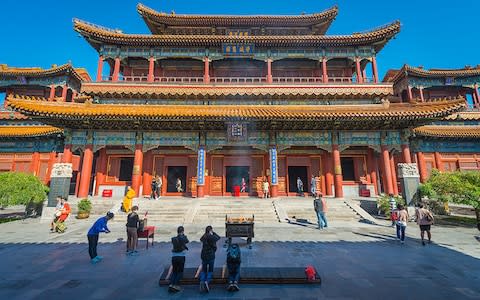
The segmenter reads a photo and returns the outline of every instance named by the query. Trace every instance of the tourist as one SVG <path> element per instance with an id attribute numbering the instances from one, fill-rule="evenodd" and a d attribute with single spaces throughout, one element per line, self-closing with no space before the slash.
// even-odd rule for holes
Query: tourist
<path id="1" fill-rule="evenodd" d="M 171 238 L 173 248 L 172 249 L 172 272 L 170 278 L 169 292 L 177 292 L 181 290 L 179 283 L 182 278 L 184 269 L 186 252 L 189 248 L 185 245 L 190 242 L 187 237 L 184 233 L 184 227 L 180 225 L 177 229 L 177 236 Z"/>
<path id="2" fill-rule="evenodd" d="M 408 218 L 408 213 L 404 206 L 402 204 L 398 204 L 397 207 L 397 211 L 398 217 L 396 223 L 396 232 L 397 238 L 403 245 L 405 238 L 405 231 L 407 226 Z"/>
<path id="3" fill-rule="evenodd" d="M 313 176 L 312 174 L 310 183 L 311 187 L 310 185 L 311 196 L 314 197 L 316 196 L 316 179 L 314 175 Z"/>
<path id="4" fill-rule="evenodd" d="M 59 215 L 57 220 L 54 224 L 54 231 L 61 233 L 62 233 L 66 230 L 65 222 L 71 212 L 71 208 L 69 204 L 67 203 L 67 199 L 63 197 L 61 197 L 61 204 L 60 215 Z"/>
<path id="5" fill-rule="evenodd" d="M 389 194 L 390 213 L 391 225 L 393 228 L 395 225 L 398 217 L 397 210 L 396 212 L 397 206 L 396 201 L 393 194 Z"/>
<path id="6" fill-rule="evenodd" d="M 242 178 L 241 181 L 241 192 L 246 192 L 246 183 L 245 178 Z"/>
<path id="7" fill-rule="evenodd" d="M 269 188 L 269 183 L 267 179 L 265 178 L 262 184 L 263 196 L 263 198 L 268 198 L 270 197 Z"/>
<path id="8" fill-rule="evenodd" d="M 97 246 L 100 232 L 111 233 L 107 226 L 107 222 L 112 219 L 113 219 L 114 215 L 112 212 L 108 212 L 105 216 L 98 219 L 97 220 L 88 231 L 87 235 L 89 246 L 89 253 L 91 260 L 91 264 L 95 264 L 103 259 L 103 257 L 97 255 Z"/>
<path id="9" fill-rule="evenodd" d="M 178 193 L 183 192 L 182 183 L 181 179 L 179 178 L 177 178 L 176 183 L 176 188 Z"/>
<path id="10" fill-rule="evenodd" d="M 298 196 L 299 196 L 303 197 L 304 196 L 303 187 L 303 181 L 299 178 L 301 177 L 297 177 L 297 192 Z"/>
<path id="11" fill-rule="evenodd" d="M 157 182 L 156 177 L 152 179 L 151 186 L 151 193 L 150 200 L 157 200 L 158 196 L 157 191 Z"/>
<path id="12" fill-rule="evenodd" d="M 160 198 L 162 189 L 163 183 L 162 177 L 158 175 L 156 175 L 156 199 Z M 181 180 L 180 182 L 180 187 L 181 185 Z"/>
<path id="13" fill-rule="evenodd" d="M 131 210 L 133 198 L 135 197 L 135 192 L 129 185 L 127 188 L 127 191 L 122 203 L 122 211 L 125 212 L 130 212 Z"/>
<path id="14" fill-rule="evenodd" d="M 51 232 L 55 232 L 55 224 L 58 220 L 58 219 L 61 214 L 61 210 L 63 207 L 62 202 L 62 198 L 59 196 L 57 196 L 56 199 L 57 203 L 55 207 L 55 210 L 53 215 L 53 219 L 50 225 L 51 225 L 51 229 L 50 230 Z"/>
<path id="15" fill-rule="evenodd" d="M 200 277 L 200 291 L 209 292 L 209 283 L 211 282 L 213 275 L 215 257 L 215 253 L 217 249 L 216 242 L 221 238 L 213 230 L 212 226 L 208 225 L 205 230 L 205 234 L 201 237 L 202 247 L 201 253 L 202 267 Z"/>
<path id="16" fill-rule="evenodd" d="M 314 200 L 314 208 L 317 215 L 318 227 L 318 229 L 323 229 L 328 226 L 327 219 L 326 220 L 327 205 L 326 200 L 322 197 L 322 193 L 317 193 L 316 197 Z"/>
<path id="17" fill-rule="evenodd" d="M 138 210 L 138 206 L 133 206 L 130 213 L 128 214 L 127 219 L 126 227 L 127 231 L 127 250 L 126 254 L 129 255 L 136 255 L 139 253 L 136 249 L 138 241 L 138 237 L 139 217 L 137 212 Z"/>
<path id="18" fill-rule="evenodd" d="M 431 231 L 430 233 L 431 226 L 434 222 L 434 219 L 432 214 L 428 209 L 424 208 L 424 204 L 419 204 L 419 206 L 416 211 L 416 221 L 420 228 L 422 245 L 425 246 L 424 235 L 426 230 L 428 239 L 428 243 L 431 243 Z"/>
<path id="19" fill-rule="evenodd" d="M 239 291 L 239 286 L 238 286 L 240 275 L 241 254 L 240 249 L 238 244 L 230 244 L 227 250 L 227 261 L 228 277 L 229 283 L 226 290 L 233 291 Z"/>

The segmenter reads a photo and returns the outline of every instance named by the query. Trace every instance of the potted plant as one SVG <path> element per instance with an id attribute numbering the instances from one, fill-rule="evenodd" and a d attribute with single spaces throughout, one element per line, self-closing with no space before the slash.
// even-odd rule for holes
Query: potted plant
<path id="1" fill-rule="evenodd" d="M 84 219 L 89 217 L 90 212 L 92 208 L 92 202 L 85 198 L 79 201 L 78 206 L 77 219 Z"/>

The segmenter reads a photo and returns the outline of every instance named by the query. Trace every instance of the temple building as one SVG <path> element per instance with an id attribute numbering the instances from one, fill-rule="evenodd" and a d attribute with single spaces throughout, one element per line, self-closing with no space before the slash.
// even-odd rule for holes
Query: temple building
<path id="1" fill-rule="evenodd" d="M 401 29 L 398 21 L 372 30 L 348 35 L 326 35 L 327 30 L 339 11 L 336 6 L 319 13 L 294 16 L 229 16 L 164 14 L 139 4 L 137 9 L 152 34 L 129 34 L 75 19 L 74 28 L 98 53 L 98 66 L 95 81 L 70 66 L 61 83 L 55 82 L 52 70 L 38 70 L 44 81 L 12 73 L 11 78 L 0 72 L 0 87 L 6 87 L 9 120 L 1 123 L 0 136 L 5 132 L 13 133 L 7 142 L 1 141 L 0 164 L 5 171 L 9 158 L 18 155 L 38 155 L 33 142 L 43 138 L 56 146 L 47 150 L 57 161 L 72 162 L 79 175 L 72 180 L 72 192 L 78 196 L 101 195 L 104 190 L 112 190 L 115 196 L 122 196 L 127 185 L 131 185 L 138 195 L 150 195 L 152 178 L 159 176 L 163 178 L 162 195 L 195 197 L 214 196 L 230 196 L 237 186 L 243 186 L 241 195 L 264 196 L 261 187 L 264 180 L 269 182 L 272 196 L 294 196 L 297 192 L 297 181 L 302 180 L 305 193 L 313 185 L 325 195 L 339 197 L 387 193 L 398 194 L 397 162 L 418 162 L 424 181 L 431 168 L 453 169 L 450 163 L 455 155 L 457 168 L 465 168 L 464 155 L 470 155 L 467 162 L 479 164 L 478 127 L 479 114 L 464 111 L 478 104 L 478 74 L 470 70 L 446 71 L 439 78 L 436 71 L 415 72 L 409 67 L 390 71 L 382 82 L 378 76 L 376 56 Z M 57 130 L 40 135 L 30 131 L 28 137 L 20 134 L 28 125 Z M 52 96 L 52 86 L 62 86 L 62 97 Z M 22 76 L 28 79 L 22 93 Z M 24 92 L 38 85 L 34 93 Z M 75 78 L 79 81 L 78 87 L 72 84 Z M 23 143 L 33 143 L 29 149 Z"/>
<path id="2" fill-rule="evenodd" d="M 421 181 L 424 182 L 428 177 L 432 169 L 437 169 L 441 171 L 462 170 L 480 170 L 480 97 L 479 93 L 480 73 L 480 65 L 473 67 L 466 66 L 462 69 L 435 69 L 427 70 L 422 68 L 405 65 L 399 70 L 388 70 L 383 82 L 390 82 L 394 84 L 394 94 L 405 101 L 429 102 L 432 98 L 447 97 L 461 97 L 465 99 L 466 110 L 435 121 L 430 124 L 414 128 L 410 142 L 412 151 L 416 153 L 415 159 L 418 165 Z"/>

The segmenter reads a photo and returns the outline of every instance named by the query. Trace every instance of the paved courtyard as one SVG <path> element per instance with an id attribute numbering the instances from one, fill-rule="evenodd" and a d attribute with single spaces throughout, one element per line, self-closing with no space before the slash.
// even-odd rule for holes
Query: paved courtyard
<path id="1" fill-rule="evenodd" d="M 255 229 L 254 247 L 250 250 L 242 246 L 243 266 L 288 267 L 303 267 L 308 264 L 314 265 L 322 278 L 322 285 L 241 285 L 241 290 L 234 294 L 227 292 L 223 286 L 213 286 L 209 295 L 198 294 L 198 286 L 185 286 L 183 291 L 174 295 L 168 294 L 166 287 L 158 287 L 158 279 L 163 269 L 169 265 L 171 247 L 167 242 L 176 228 L 172 225 L 150 224 L 157 226 L 155 246 L 145 250 L 145 239 L 139 242 L 140 255 L 136 257 L 125 256 L 125 228 L 123 222 L 112 222 L 111 227 L 112 233 L 100 236 L 99 253 L 105 259 L 97 265 L 90 265 L 87 250 L 86 231 L 94 220 L 76 220 L 71 217 L 67 233 L 62 235 L 48 233 L 48 224 L 42 223 L 37 219 L 0 224 L 0 299 L 238 299 L 453 299 L 480 299 L 480 244 L 476 237 L 480 234 L 476 229 L 470 228 L 437 226 L 433 227 L 433 244 L 423 247 L 418 240 L 419 232 L 414 223 L 408 224 L 406 244 L 401 245 L 394 239 L 393 230 L 387 223 L 380 221 L 380 225 L 372 225 L 359 222 L 331 222 L 331 227 L 323 231 L 315 229 L 313 225 L 301 226 L 282 223 L 258 225 Z M 192 224 L 185 229 L 191 243 L 185 267 L 197 267 L 200 262 L 200 245 L 198 241 L 203 231 L 203 226 Z M 221 266 L 225 260 L 224 239 L 219 242 L 216 265 Z M 224 228 L 215 228 L 220 235 L 224 234 Z M 246 241 L 238 240 L 244 246 Z"/>

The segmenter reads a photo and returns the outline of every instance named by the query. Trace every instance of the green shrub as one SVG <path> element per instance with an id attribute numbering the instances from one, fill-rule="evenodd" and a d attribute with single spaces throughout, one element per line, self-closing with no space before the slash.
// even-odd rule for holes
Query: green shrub
<path id="1" fill-rule="evenodd" d="M 78 206 L 78 210 L 79 212 L 83 212 L 90 213 L 90 212 L 92 208 L 92 204 L 89 200 L 85 198 L 85 199 L 80 200 L 77 206 Z"/>
<path id="2" fill-rule="evenodd" d="M 35 206 L 40 206 L 45 201 L 49 190 L 36 176 L 29 174 L 17 172 L 7 172 L 3 173 L 0 173 L 0 207 L 3 208 L 16 205 Z"/>
<path id="3" fill-rule="evenodd" d="M 381 194 L 377 200 L 377 206 L 380 212 L 387 216 L 389 216 L 391 211 L 390 206 L 390 196 L 389 196 L 385 194 Z M 397 205 L 400 204 L 404 205 L 406 204 L 405 199 L 404 199 L 399 195 L 393 197 Z"/>

